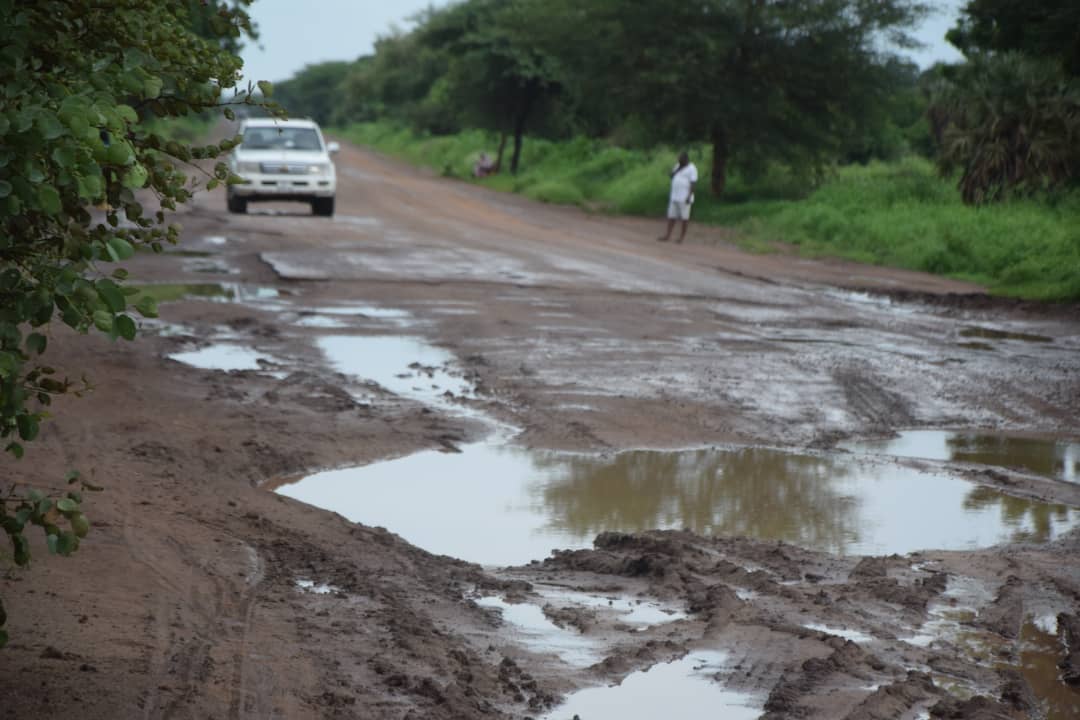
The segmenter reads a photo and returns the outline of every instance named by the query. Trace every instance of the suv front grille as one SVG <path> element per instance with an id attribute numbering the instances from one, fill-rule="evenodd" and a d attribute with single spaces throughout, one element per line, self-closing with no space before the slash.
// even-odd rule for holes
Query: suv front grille
<path id="1" fill-rule="evenodd" d="M 308 164 L 275 162 L 265 162 L 260 164 L 260 169 L 263 174 L 282 175 L 304 175 L 308 174 Z"/>

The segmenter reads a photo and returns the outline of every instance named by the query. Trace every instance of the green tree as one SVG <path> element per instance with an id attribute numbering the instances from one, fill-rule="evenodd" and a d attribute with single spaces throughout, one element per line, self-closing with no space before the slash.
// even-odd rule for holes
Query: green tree
<path id="1" fill-rule="evenodd" d="M 450 64 L 443 82 L 436 86 L 440 97 L 465 124 L 512 136 L 514 142 L 509 171 L 517 173 L 525 133 L 531 124 L 542 123 L 544 116 L 552 110 L 562 91 L 558 60 L 535 41 L 533 30 L 538 8 L 545 17 L 550 11 L 534 0 L 469 0 L 439 12 L 432 13 L 418 33 L 420 42 L 445 54 Z"/>
<path id="2" fill-rule="evenodd" d="M 900 46 L 911 42 L 905 33 L 926 10 L 924 3 L 901 0 L 868 3 L 860 0 L 714 0 L 677 4 L 620 0 L 551 0 L 552 12 L 563 18 L 557 33 L 540 28 L 557 46 L 575 75 L 590 78 L 591 96 L 617 97 L 624 114 L 634 115 L 652 129 L 653 138 L 679 142 L 706 140 L 712 148 L 712 189 L 717 195 L 724 190 L 729 161 L 760 166 L 773 159 L 812 167 L 833 158 L 851 132 L 879 106 L 888 90 L 888 55 L 879 49 L 887 39 Z"/>
<path id="3" fill-rule="evenodd" d="M 960 67 L 942 69 L 934 86 L 929 116 L 939 143 L 939 167 L 944 174 L 960 173 L 959 187 L 965 203 L 976 204 L 997 201 L 1012 195 L 1053 191 L 1073 184 L 1080 175 L 1080 5 L 1069 0 L 1043 0 L 1023 4 L 1006 0 L 973 0 L 966 5 L 957 25 L 946 36 L 969 60 Z"/>
<path id="4" fill-rule="evenodd" d="M 158 251 L 164 242 L 175 242 L 180 230 L 165 214 L 190 198 L 198 182 L 188 180 L 184 166 L 212 158 L 234 146 L 234 139 L 206 147 L 188 147 L 147 130 L 144 117 L 167 118 L 201 112 L 228 103 L 251 102 L 251 89 L 236 90 L 242 61 L 219 44 L 194 33 L 187 1 L 133 0 L 106 4 L 93 0 L 0 0 L 0 86 L 3 90 L 0 125 L 0 438 L 13 456 L 22 457 L 25 443 L 35 440 L 53 397 L 79 387 L 43 363 L 48 341 L 43 329 L 56 317 L 78 332 L 100 331 L 111 338 L 134 339 L 137 327 L 132 312 L 153 317 L 157 309 L 149 298 L 130 305 L 134 290 L 123 285 L 128 273 L 119 265 L 143 245 Z M 0 481 L 0 525 L 12 541 L 16 565 L 30 562 L 24 528 L 36 524 L 44 530 L 50 550 L 68 555 L 88 528 L 77 492 L 53 498 L 37 490 L 22 493 L 11 477 Z M 217 26 L 230 38 L 251 27 L 244 9 L 251 0 L 239 0 L 227 6 L 218 4 Z M 208 188 L 230 179 L 224 163 L 217 163 L 212 170 L 200 171 Z"/>
<path id="5" fill-rule="evenodd" d="M 322 125 L 327 125 L 337 119 L 337 110 L 341 103 L 343 81 L 354 64 L 349 62 L 337 61 L 314 64 L 306 66 L 289 80 L 275 85 L 274 94 L 276 102 L 293 116 L 308 116 Z"/>
<path id="6" fill-rule="evenodd" d="M 420 42 L 417 31 L 407 33 L 396 32 L 376 39 L 374 56 L 360 58 L 354 63 L 342 83 L 343 98 L 340 121 L 368 121 L 385 118 L 407 123 L 421 130 L 436 132 L 451 132 L 458 129 L 450 115 L 450 110 L 432 94 L 434 85 L 446 72 L 447 59 L 444 54 Z"/>
<path id="7" fill-rule="evenodd" d="M 970 205 L 1001 200 L 1011 194 L 1028 194 L 1054 190 L 1073 183 L 1080 172 L 1080 82 L 1066 77 L 1054 61 L 1009 52 L 973 56 L 965 65 L 954 69 L 937 88 L 931 112 L 940 128 L 939 166 L 945 175 L 960 174 L 959 185 L 963 200 Z"/>
<path id="8" fill-rule="evenodd" d="M 964 8 L 956 27 L 950 30 L 946 38 L 967 56 L 982 52 L 1019 52 L 1034 57 L 1043 58 L 1060 63 L 1062 70 L 1073 76 L 1080 76 L 1080 4 L 1072 0 L 1031 0 L 1023 3 L 1012 0 L 971 0 Z"/>

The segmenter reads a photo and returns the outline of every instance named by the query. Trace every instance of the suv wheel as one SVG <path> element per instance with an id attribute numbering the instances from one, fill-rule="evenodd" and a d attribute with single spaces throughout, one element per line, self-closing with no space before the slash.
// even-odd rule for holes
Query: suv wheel
<path id="1" fill-rule="evenodd" d="M 335 197 L 329 197 L 327 198 L 315 198 L 311 200 L 312 212 L 315 215 L 328 217 L 334 215 Z"/>
<path id="2" fill-rule="evenodd" d="M 230 213 L 234 213 L 243 214 L 247 212 L 247 199 L 242 197 L 236 196 L 231 193 L 227 193 L 227 207 Z"/>

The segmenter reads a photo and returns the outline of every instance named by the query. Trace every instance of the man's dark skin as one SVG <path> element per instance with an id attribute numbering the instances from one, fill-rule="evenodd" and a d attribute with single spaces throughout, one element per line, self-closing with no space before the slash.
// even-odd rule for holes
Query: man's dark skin
<path id="1" fill-rule="evenodd" d="M 689 163 L 689 158 L 687 152 L 681 152 L 678 158 L 678 167 L 670 173 L 672 177 Z M 656 239 L 659 241 L 666 242 L 670 239 L 676 220 L 673 218 L 669 218 L 667 224 L 667 228 L 664 236 Z M 682 220 L 681 231 L 680 235 L 676 242 L 681 244 L 685 237 L 688 229 L 689 220 Z M 691 182 L 689 190 L 685 202 L 689 203 L 694 192 L 696 182 Z"/>

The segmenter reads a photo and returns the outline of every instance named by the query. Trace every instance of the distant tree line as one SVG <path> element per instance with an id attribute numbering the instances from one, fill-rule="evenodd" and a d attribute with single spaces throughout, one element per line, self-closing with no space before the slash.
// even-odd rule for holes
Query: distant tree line
<path id="1" fill-rule="evenodd" d="M 501 136 L 497 162 L 517 172 L 525 134 L 559 139 L 582 134 L 628 146 L 703 142 L 711 149 L 711 191 L 722 194 L 730 166 L 751 172 L 778 161 L 802 170 L 816 170 L 833 163 L 891 159 L 910 151 L 937 158 L 944 173 L 957 173 L 964 200 L 974 204 L 1075 183 L 1078 161 L 1080 105 L 1076 77 L 1080 67 L 1080 3 L 1070 0 L 1016 3 L 1009 0 L 972 0 L 947 38 L 968 57 L 961 65 L 936 67 L 924 73 L 898 53 L 915 45 L 909 31 L 932 7 L 915 0 L 709 0 L 675 5 L 652 0 L 466 0 L 420 13 L 412 30 L 380 37 L 372 54 L 353 61 L 313 64 L 277 87 L 277 99 L 286 108 L 329 125 L 389 119 L 435 135 L 479 127 Z"/>

